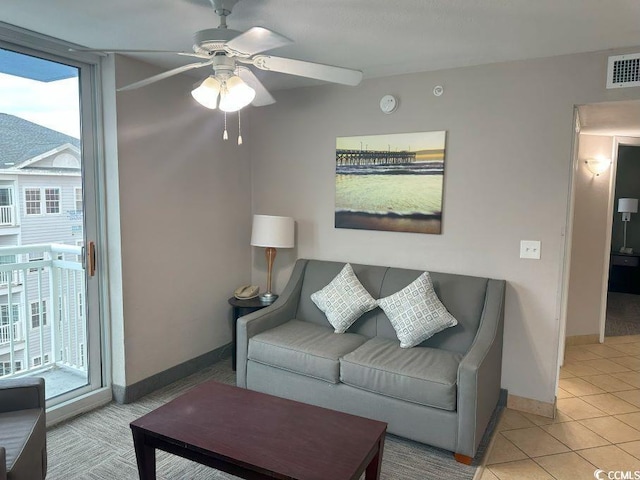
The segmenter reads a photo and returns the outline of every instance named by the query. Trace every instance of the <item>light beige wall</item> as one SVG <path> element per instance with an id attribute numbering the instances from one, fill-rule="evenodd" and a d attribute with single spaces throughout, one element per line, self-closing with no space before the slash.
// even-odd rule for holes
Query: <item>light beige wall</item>
<path id="1" fill-rule="evenodd" d="M 296 256 L 406 267 L 493 277 L 508 280 L 502 385 L 515 395 L 547 402 L 554 401 L 557 369 L 560 268 L 566 213 L 573 132 L 573 108 L 575 104 L 640 97 L 640 88 L 605 91 L 606 53 L 594 53 L 366 80 L 360 87 L 323 86 L 276 93 L 277 104 L 253 111 L 252 152 L 253 212 L 293 216 L 297 222 L 297 249 L 278 254 L 276 292 L 281 290 Z M 339 136 L 423 131 L 447 130 L 447 141 L 443 225 L 442 235 L 429 235 L 337 229 L 333 228 L 335 138 Z M 519 260 L 519 243 L 521 239 L 542 241 L 542 260 Z M 380 97 L 388 92 L 399 97 L 401 106 L 393 115 L 383 115 L 377 107 Z M 256 248 L 253 264 L 254 282 L 264 284 L 264 259 Z M 444 95 L 436 98 L 431 92 L 436 85 L 444 86 Z"/>
<path id="2" fill-rule="evenodd" d="M 174 77 L 151 86 L 117 94 L 117 123 L 120 200 L 124 346 L 126 386 L 231 342 L 230 309 L 227 300 L 237 285 L 248 282 L 250 275 L 250 173 L 247 144 L 239 148 L 234 141 L 236 129 L 230 124 L 230 141 L 222 142 L 222 114 L 198 106 L 189 95 L 194 79 Z M 120 56 L 116 64 L 116 81 L 119 86 L 156 74 L 159 70 Z M 250 138 L 249 122 L 244 122 L 246 129 L 245 138 Z"/>
<path id="3" fill-rule="evenodd" d="M 614 138 L 605 136 L 580 135 L 579 137 L 578 163 L 575 173 L 575 198 L 569 288 L 567 308 L 567 319 L 566 336 L 600 335 L 600 317 L 603 275 L 605 267 L 604 256 L 607 238 L 609 234 L 607 224 L 610 213 L 608 208 L 611 184 L 611 167 L 597 177 L 584 166 L 584 159 L 600 157 L 611 158 Z"/>

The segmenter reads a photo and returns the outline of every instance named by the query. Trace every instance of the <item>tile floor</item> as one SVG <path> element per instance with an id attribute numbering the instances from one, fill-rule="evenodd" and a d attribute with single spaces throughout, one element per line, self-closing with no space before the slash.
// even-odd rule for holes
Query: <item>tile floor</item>
<path id="1" fill-rule="evenodd" d="M 615 471 L 640 471 L 640 335 L 607 338 L 603 344 L 566 347 L 565 362 L 560 374 L 556 418 L 552 419 L 506 409 L 500 419 L 481 480 L 533 479 L 537 480 L 594 479 L 594 470 Z"/>

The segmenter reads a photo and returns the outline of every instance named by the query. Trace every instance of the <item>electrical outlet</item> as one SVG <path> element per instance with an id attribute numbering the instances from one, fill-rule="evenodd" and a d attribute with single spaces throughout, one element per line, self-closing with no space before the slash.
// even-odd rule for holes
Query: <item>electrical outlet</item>
<path id="1" fill-rule="evenodd" d="M 522 240 L 520 244 L 520 258 L 529 259 L 540 259 L 541 242 L 539 241 Z"/>

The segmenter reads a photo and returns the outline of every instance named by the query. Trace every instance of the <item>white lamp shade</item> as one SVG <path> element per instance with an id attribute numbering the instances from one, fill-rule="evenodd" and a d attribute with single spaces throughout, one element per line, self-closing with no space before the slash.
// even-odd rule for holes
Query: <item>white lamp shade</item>
<path id="1" fill-rule="evenodd" d="M 638 199 L 632 198 L 620 198 L 618 205 L 618 212 L 625 213 L 638 213 Z"/>
<path id="2" fill-rule="evenodd" d="M 248 105 L 254 100 L 256 94 L 255 90 L 248 85 L 238 76 L 234 75 L 227 79 L 225 83 L 225 88 L 222 89 L 219 107 L 222 111 L 229 112 L 235 112 Z"/>
<path id="3" fill-rule="evenodd" d="M 262 215 L 253 215 L 253 221 L 251 242 L 251 246 L 282 248 L 294 248 L 294 219 L 289 217 Z"/>
<path id="4" fill-rule="evenodd" d="M 190 93 L 197 102 L 210 109 L 216 109 L 217 105 L 217 100 L 221 85 L 219 81 L 214 76 L 209 76 L 195 89 Z"/>

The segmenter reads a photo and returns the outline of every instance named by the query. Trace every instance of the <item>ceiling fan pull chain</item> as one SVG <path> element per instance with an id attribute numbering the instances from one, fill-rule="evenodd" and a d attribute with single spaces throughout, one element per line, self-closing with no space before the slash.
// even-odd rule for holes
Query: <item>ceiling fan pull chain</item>
<path id="1" fill-rule="evenodd" d="M 242 145 L 243 141 L 241 133 L 241 113 L 239 109 L 238 112 L 238 136 L 237 143 L 238 145 Z"/>
<path id="2" fill-rule="evenodd" d="M 227 112 L 225 112 L 224 115 L 224 125 L 223 140 L 228 140 L 227 123 Z"/>

